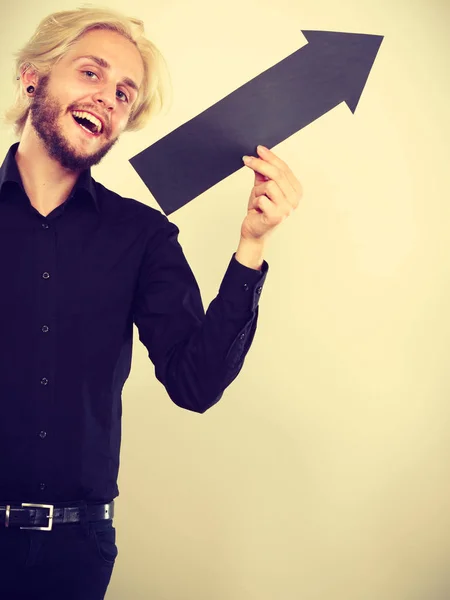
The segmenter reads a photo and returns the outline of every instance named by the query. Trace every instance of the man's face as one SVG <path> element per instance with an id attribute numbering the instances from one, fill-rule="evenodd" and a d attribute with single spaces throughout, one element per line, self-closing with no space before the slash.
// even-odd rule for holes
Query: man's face
<path id="1" fill-rule="evenodd" d="M 102 30 L 92 30 L 84 35 L 53 68 L 50 75 L 39 79 L 30 109 L 31 123 L 37 134 L 44 144 L 48 154 L 68 170 L 81 171 L 99 163 L 115 143 L 126 126 L 138 93 L 133 84 L 140 88 L 144 74 L 143 62 L 138 50 L 130 41 L 115 32 Z M 83 110 L 95 116 L 102 122 L 101 132 L 94 134 L 84 128 L 95 129 L 95 125 L 83 118 Z M 75 119 L 73 111 L 77 111 Z"/>

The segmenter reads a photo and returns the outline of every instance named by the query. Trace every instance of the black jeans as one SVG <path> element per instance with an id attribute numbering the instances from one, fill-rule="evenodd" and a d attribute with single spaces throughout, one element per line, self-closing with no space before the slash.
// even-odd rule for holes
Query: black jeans
<path id="1" fill-rule="evenodd" d="M 52 531 L 24 530 L 17 528 L 0 528 L 0 599 L 5 600 L 103 600 L 109 584 L 118 550 L 116 544 L 116 531 L 111 519 L 91 523 L 55 525 Z"/>

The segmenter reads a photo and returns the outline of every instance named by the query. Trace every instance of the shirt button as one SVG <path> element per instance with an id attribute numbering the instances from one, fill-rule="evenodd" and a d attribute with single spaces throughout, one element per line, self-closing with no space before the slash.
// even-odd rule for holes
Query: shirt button
<path id="1" fill-rule="evenodd" d="M 47 279 L 51 276 L 50 275 L 48 272 L 44 272 L 42 275 L 42 277 L 45 279 Z"/>
<path id="2" fill-rule="evenodd" d="M 258 295 L 260 295 L 262 291 L 262 287 L 260 287 L 262 286 L 258 287 L 256 291 Z"/>
<path id="3" fill-rule="evenodd" d="M 46 437 L 47 433 L 45 431 L 41 431 L 40 434 L 39 434 L 42 439 L 44 439 Z"/>
<path id="4" fill-rule="evenodd" d="M 45 333 L 49 331 L 49 327 L 45 325 L 42 327 L 42 331 Z"/>
<path id="5" fill-rule="evenodd" d="M 245 333 L 242 333 L 239 337 L 240 340 L 244 340 L 245 338 Z"/>
<path id="6" fill-rule="evenodd" d="M 42 228 L 44 229 L 48 229 L 49 227 L 50 226 L 46 223 L 42 223 Z"/>
<path id="7" fill-rule="evenodd" d="M 46 484 L 44 483 L 40 483 L 40 487 L 39 485 L 41 491 L 45 490 L 46 486 Z"/>
<path id="8" fill-rule="evenodd" d="M 243 286 L 243 288 L 246 292 L 247 291 L 249 290 L 249 286 L 246 282 Z"/>
<path id="9" fill-rule="evenodd" d="M 43 385 L 47 385 L 48 383 L 48 379 L 44 377 L 41 380 L 41 384 Z"/>

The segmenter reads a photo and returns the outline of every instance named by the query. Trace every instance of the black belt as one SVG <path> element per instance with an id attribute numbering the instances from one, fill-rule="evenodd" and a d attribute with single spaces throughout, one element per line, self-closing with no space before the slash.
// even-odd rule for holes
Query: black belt
<path id="1" fill-rule="evenodd" d="M 20 529 L 33 529 L 45 531 L 51 531 L 54 525 L 73 523 L 97 521 L 107 519 L 112 519 L 114 515 L 114 501 L 107 504 L 85 504 L 66 506 L 59 506 L 47 504 L 23 503 L 20 505 L 0 505 L 0 527 L 20 527 Z"/>

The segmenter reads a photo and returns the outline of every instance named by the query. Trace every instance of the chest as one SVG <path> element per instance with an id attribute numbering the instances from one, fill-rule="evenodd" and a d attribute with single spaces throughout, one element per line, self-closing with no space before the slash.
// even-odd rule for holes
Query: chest
<path id="1" fill-rule="evenodd" d="M 144 242 L 135 231 L 120 225 L 102 225 L 95 221 L 70 227 L 43 222 L 33 226 L 0 227 L 0 303 L 3 313 L 22 311 L 32 312 L 38 307 L 46 307 L 55 313 L 67 316 L 89 313 L 101 314 L 105 311 L 122 309 L 127 310 L 132 302 L 141 263 Z"/>

